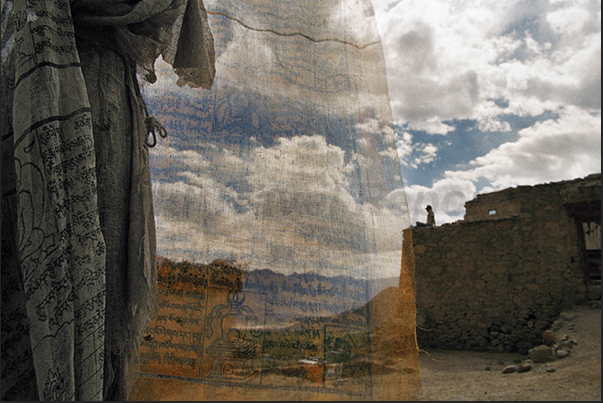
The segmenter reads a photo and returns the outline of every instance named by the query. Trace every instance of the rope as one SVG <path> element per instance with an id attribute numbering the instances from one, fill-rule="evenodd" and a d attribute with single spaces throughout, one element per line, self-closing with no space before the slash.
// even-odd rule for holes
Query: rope
<path id="1" fill-rule="evenodd" d="M 145 122 L 147 133 L 146 145 L 151 148 L 156 146 L 157 142 L 157 133 L 162 138 L 167 138 L 167 131 L 159 122 L 154 116 L 148 116 L 145 118 Z"/>

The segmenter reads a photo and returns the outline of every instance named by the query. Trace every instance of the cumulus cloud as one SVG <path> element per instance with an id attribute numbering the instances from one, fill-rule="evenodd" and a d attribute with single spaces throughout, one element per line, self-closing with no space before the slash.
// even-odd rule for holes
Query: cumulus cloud
<path id="1" fill-rule="evenodd" d="M 249 180 L 254 188 L 256 196 L 264 195 L 273 192 L 292 193 L 320 195 L 332 197 L 337 197 L 341 204 L 350 212 L 354 210 L 355 202 L 349 192 L 349 176 L 355 168 L 350 164 L 346 164 L 344 160 L 345 152 L 337 146 L 327 144 L 323 136 L 300 136 L 289 139 L 281 138 L 276 146 L 268 148 L 260 147 L 253 151 Z M 272 201 L 256 200 L 257 205 Z"/>
<path id="2" fill-rule="evenodd" d="M 559 118 L 540 122 L 519 132 L 520 137 L 516 142 L 506 143 L 473 161 L 472 165 L 476 167 L 471 172 L 477 177 L 482 177 L 490 180 L 494 187 L 500 189 L 517 185 L 526 185 L 574 178 L 601 171 L 601 113 L 591 114 L 575 107 L 570 107 L 563 110 Z"/>
<path id="3" fill-rule="evenodd" d="M 397 138 L 397 151 L 403 166 L 411 168 L 432 167 L 429 163 L 438 160 L 438 150 L 422 137 L 419 144 L 412 139 L 415 131 L 448 136 L 457 129 L 458 122 L 475 122 L 474 129 L 484 133 L 507 133 L 510 139 L 459 167 L 450 162 L 434 182 L 406 186 L 412 221 L 425 221 L 425 204 L 432 204 L 436 210 L 436 220 L 440 223 L 461 219 L 464 214 L 463 203 L 475 196 L 475 192 L 498 190 L 508 187 L 570 179 L 601 171 L 601 111 L 601 2 L 586 0 L 529 1 L 525 0 L 467 2 L 463 0 L 373 0 L 384 49 L 394 121 L 405 129 Z M 453 147 L 463 147 L 463 137 L 450 140 Z"/>
<path id="4" fill-rule="evenodd" d="M 411 221 L 425 221 L 423 208 L 428 204 L 432 205 L 436 214 L 438 224 L 455 221 L 464 218 L 464 202 L 476 197 L 478 181 L 485 179 L 490 184 L 479 192 L 493 191 L 521 185 L 530 185 L 572 179 L 601 171 L 601 113 L 590 113 L 575 107 L 568 107 L 561 112 L 558 118 L 545 120 L 520 131 L 520 138 L 514 142 L 507 142 L 471 162 L 469 169 L 445 171 L 444 178 L 435 181 L 431 186 L 413 185 L 405 188 L 408 196 Z"/>
<path id="5" fill-rule="evenodd" d="M 158 199 L 158 231 L 168 249 L 182 257 L 214 258 L 212 250 L 232 255 L 256 268 L 269 267 L 289 272 L 301 269 L 301 260 L 316 266 L 323 264 L 348 275 L 367 262 L 391 262 L 399 252 L 399 231 L 404 225 L 400 211 L 409 208 L 412 221 L 425 221 L 425 204 L 433 205 L 438 225 L 463 218 L 464 203 L 480 191 L 575 178 L 600 170 L 600 1 L 563 1 L 489 0 L 471 3 L 459 0 L 374 0 L 388 70 L 388 87 L 394 121 L 406 129 L 398 138 L 377 119 L 363 119 L 356 125 L 358 154 L 322 136 L 312 135 L 284 138 L 269 145 L 252 145 L 245 152 L 207 147 L 200 152 L 165 149 L 152 156 L 171 179 L 157 177 L 154 190 Z M 360 197 L 397 155 L 404 166 L 417 169 L 437 162 L 440 143 L 425 141 L 415 145 L 412 130 L 450 136 L 459 120 L 473 120 L 481 132 L 511 132 L 514 117 L 531 123 L 516 133 L 517 139 L 502 144 L 462 167 L 450 166 L 434 183 L 408 186 L 405 192 L 386 187 L 372 203 Z M 268 76 L 274 62 L 284 67 L 289 53 L 281 53 L 247 32 L 233 28 L 231 46 L 219 56 L 224 80 L 240 80 L 240 62 L 240 54 L 247 54 L 243 81 L 271 89 L 262 95 L 288 97 L 317 105 L 334 114 L 350 106 L 348 93 L 340 91 L 322 95 L 280 85 L 286 80 L 303 84 L 314 83 L 315 77 L 302 68 Z M 321 57 L 337 76 L 344 68 L 320 46 L 313 47 Z M 358 105 L 381 105 L 382 101 L 373 95 L 359 94 Z M 359 253 L 360 243 L 373 238 L 378 250 Z M 327 13 L 334 27 L 339 26 L 347 13 Z M 366 9 L 359 7 L 352 16 L 361 22 Z M 259 228 L 266 228 L 271 237 L 257 236 Z M 311 62 L 307 59 L 294 61 L 300 66 Z M 379 119 L 388 120 L 382 109 Z M 173 76 L 159 72 L 174 81 Z"/>
<path id="6" fill-rule="evenodd" d="M 443 121 L 454 119 L 476 119 L 482 130 L 500 131 L 509 129 L 502 123 L 497 123 L 498 116 L 505 114 L 536 115 L 543 110 L 555 110 L 568 104 L 589 108 L 600 109 L 600 5 L 589 1 L 566 2 L 494 1 L 473 2 L 469 8 L 465 1 L 423 0 L 396 1 L 373 0 L 384 46 L 390 94 L 395 122 L 407 124 L 411 128 L 442 134 L 445 128 Z M 495 113 L 484 113 L 491 99 L 507 99 L 511 101 L 510 109 L 501 108 Z"/>
<path id="7" fill-rule="evenodd" d="M 443 123 L 439 117 L 435 116 L 418 121 L 412 121 L 408 123 L 408 127 L 414 130 L 424 131 L 430 134 L 439 134 L 444 135 L 453 130 L 455 127 Z"/>
<path id="8" fill-rule="evenodd" d="M 569 7 L 564 7 L 547 13 L 546 18 L 552 29 L 560 33 L 565 32 L 580 32 L 588 21 L 592 18 L 591 14 L 584 7 L 584 2 L 582 2 L 582 6 L 576 6 L 565 3 Z"/>
<path id="9" fill-rule="evenodd" d="M 217 32 L 217 75 L 211 98 L 229 101 L 215 105 L 213 120 L 208 119 L 212 132 L 188 145 L 179 137 L 172 147 L 158 147 L 152 151 L 159 251 L 177 259 L 194 259 L 201 261 L 233 257 L 252 268 L 270 268 L 286 273 L 294 271 L 332 270 L 331 274 L 368 275 L 366 267 L 380 267 L 391 276 L 398 276 L 402 228 L 407 222 L 405 200 L 387 196 L 402 185 L 382 63 L 372 63 L 380 60 L 379 38 L 367 2 L 354 0 L 344 9 L 335 1 L 310 12 L 303 2 L 278 11 L 291 14 L 290 23 L 262 20 L 273 18 L 273 12 L 260 15 L 245 14 L 246 3 L 232 3 L 229 11 L 253 27 L 300 32 L 319 41 L 315 42 L 297 35 L 278 35 L 250 30 L 234 22 L 210 14 L 210 23 L 225 22 Z M 157 64 L 160 85 L 145 87 L 146 95 L 160 98 L 165 92 L 176 91 L 185 97 L 199 99 L 198 95 L 175 87 L 175 75 L 160 60 Z M 233 131 L 240 135 L 251 129 L 259 141 L 229 142 L 216 137 L 232 135 Z M 298 19 L 297 6 L 312 14 L 312 19 Z M 254 124 L 252 115 L 259 110 L 263 113 Z M 220 7 L 217 2 L 209 2 L 207 8 Z M 368 46 L 360 50 L 347 44 Z"/>
<path id="10" fill-rule="evenodd" d="M 414 151 L 413 142 L 413 135 L 407 131 L 403 131 L 400 137 L 396 139 L 396 146 L 398 155 L 400 160 L 402 164 L 407 165 L 409 164 L 406 160 L 412 153 Z"/>
<path id="11" fill-rule="evenodd" d="M 356 158 L 346 159 L 343 149 L 327 143 L 323 136 L 315 135 L 280 139 L 271 147 L 259 146 L 245 151 L 246 159 L 230 150 L 211 146 L 201 152 L 164 147 L 153 151 L 153 164 L 164 165 L 169 161 L 174 170 L 163 181 L 160 176 L 153 182 L 160 252 L 177 259 L 195 259 L 199 261 L 210 261 L 216 258 L 234 257 L 251 268 L 270 268 L 286 273 L 329 267 L 333 275 L 345 274 L 360 277 L 371 275 L 380 276 L 384 273 L 367 273 L 366 266 L 378 267 L 389 276 L 396 276 L 399 266 L 402 228 L 406 226 L 406 201 L 402 194 L 389 194 L 376 204 L 364 203 L 353 197 L 350 187 L 360 167 Z M 233 186 L 235 177 L 247 186 Z"/>
<path id="12" fill-rule="evenodd" d="M 512 130 L 511 126 L 508 122 L 500 120 L 499 117 L 503 112 L 503 108 L 499 106 L 493 101 L 485 101 L 476 107 L 475 115 L 476 115 L 478 123 L 478 128 L 483 132 L 508 132 Z"/>
<path id="13" fill-rule="evenodd" d="M 411 165 L 411 166 L 415 168 L 421 164 L 428 164 L 435 160 L 437 153 L 437 147 L 430 143 L 424 146 L 419 157 L 417 157 Z"/>
<path id="14" fill-rule="evenodd" d="M 437 157 L 438 147 L 431 143 L 421 144 L 414 144 L 412 134 L 406 131 L 403 131 L 397 140 L 397 151 L 398 157 L 402 165 L 407 167 L 416 168 L 423 164 L 428 164 L 434 161 Z"/>
<path id="15" fill-rule="evenodd" d="M 464 203 L 474 197 L 476 191 L 476 187 L 474 183 L 475 177 L 467 172 L 457 171 L 448 171 L 443 179 L 438 180 L 430 187 L 419 185 L 406 186 L 406 191 L 408 199 L 408 204 L 411 217 L 411 223 L 418 221 L 425 222 L 426 218 L 425 206 L 431 205 L 436 217 L 436 225 L 456 221 L 463 218 L 464 214 Z"/>

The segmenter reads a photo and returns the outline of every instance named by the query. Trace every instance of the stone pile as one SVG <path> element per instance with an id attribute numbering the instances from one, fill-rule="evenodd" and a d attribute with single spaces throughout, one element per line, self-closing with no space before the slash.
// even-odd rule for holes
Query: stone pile
<path id="1" fill-rule="evenodd" d="M 567 330 L 573 330 L 574 324 L 570 322 L 576 317 L 576 314 L 570 313 L 562 313 L 557 321 L 554 322 L 552 328 L 543 332 L 542 337 L 542 344 L 534 347 L 528 350 L 528 354 L 529 358 L 516 365 L 508 365 L 502 369 L 502 374 L 508 374 L 516 372 L 520 373 L 530 371 L 534 364 L 543 364 L 538 372 L 554 372 L 555 368 L 550 363 L 568 356 L 572 353 L 572 348 L 578 344 L 576 340 L 565 334 L 558 338 L 555 332 L 560 330 L 564 326 L 564 322 L 567 322 Z"/>

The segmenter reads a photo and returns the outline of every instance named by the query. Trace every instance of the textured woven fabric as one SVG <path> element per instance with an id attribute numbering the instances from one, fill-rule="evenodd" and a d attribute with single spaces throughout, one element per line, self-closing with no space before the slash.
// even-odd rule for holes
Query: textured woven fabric
<path id="1" fill-rule="evenodd" d="M 419 383 L 416 347 L 412 245 L 402 232 L 409 220 L 392 123 L 381 44 L 369 0 L 260 0 L 207 2 L 207 13 L 198 0 L 85 0 L 3 2 L 2 37 L 2 197 L 2 399 L 125 399 L 134 374 L 139 376 L 129 397 L 141 400 L 333 400 L 399 400 L 415 398 Z M 150 82 L 141 84 L 148 109 L 170 133 L 162 142 L 162 131 L 146 113 L 136 76 Z M 155 272 L 155 247 L 160 261 L 159 273 Z M 155 281 L 161 291 L 154 306 Z M 149 156 L 146 144 L 157 144 Z"/>
<path id="2" fill-rule="evenodd" d="M 36 398 L 47 400 L 78 400 L 125 399 L 132 371 L 136 371 L 139 337 L 153 313 L 156 288 L 155 237 L 148 158 L 145 110 L 135 74 L 137 69 L 153 82 L 153 62 L 162 53 L 183 76 L 181 83 L 209 88 L 214 76 L 212 38 L 200 1 L 142 0 L 138 2 L 112 1 L 58 1 L 2 2 L 2 395 L 3 399 Z M 192 33 L 199 35 L 197 42 L 181 40 Z"/>
<path id="3" fill-rule="evenodd" d="M 170 67 L 157 63 L 158 83 L 142 88 L 151 112 L 169 130 L 169 137 L 150 152 L 158 239 L 160 303 L 157 320 L 151 321 L 141 347 L 142 356 L 141 375 L 134 388 L 133 399 L 204 400 L 413 399 L 418 383 L 417 349 L 415 339 L 413 265 L 402 263 L 403 230 L 410 224 L 395 141 L 382 49 L 370 0 L 261 0 L 211 1 L 205 2 L 216 48 L 216 78 L 211 91 L 180 88 Z"/>

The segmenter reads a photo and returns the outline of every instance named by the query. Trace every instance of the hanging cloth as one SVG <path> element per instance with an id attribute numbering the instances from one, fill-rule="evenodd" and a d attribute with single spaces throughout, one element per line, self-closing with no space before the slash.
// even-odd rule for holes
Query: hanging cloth
<path id="1" fill-rule="evenodd" d="M 161 54 L 180 76 L 180 84 L 210 89 L 215 74 L 213 40 L 201 0 L 82 1 L 51 1 L 3 2 L 2 11 L 2 218 L 2 399 L 84 400 L 125 399 L 138 354 L 139 334 L 153 315 L 156 290 L 155 235 L 147 145 L 148 121 L 135 73 L 142 73 L 147 81 L 155 81 L 153 63 Z M 31 388 L 35 376 L 38 388 Z M 195 40 L 185 40 L 195 34 Z"/>

